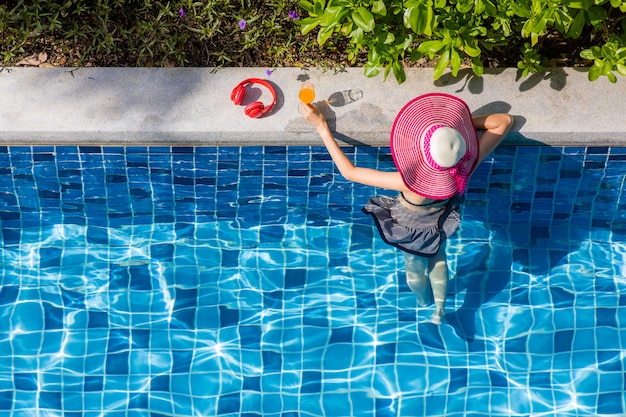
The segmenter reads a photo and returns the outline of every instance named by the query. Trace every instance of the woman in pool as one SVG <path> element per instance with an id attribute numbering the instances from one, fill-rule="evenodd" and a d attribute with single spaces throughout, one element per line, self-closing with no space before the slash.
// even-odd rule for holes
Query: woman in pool
<path id="1" fill-rule="evenodd" d="M 398 191 L 398 197 L 372 197 L 362 210 L 372 216 L 384 241 L 402 250 L 405 258 L 407 284 L 416 295 L 420 306 L 430 305 L 434 300 L 435 308 L 431 318 L 433 323 L 440 324 L 444 317 L 448 278 L 448 269 L 446 255 L 446 239 L 454 233 L 460 224 L 460 211 L 469 178 L 476 167 L 504 138 L 513 124 L 513 118 L 507 114 L 493 114 L 473 117 L 467 105 L 458 97 L 441 93 L 432 93 L 419 96 L 405 105 L 398 114 L 392 127 L 390 145 L 397 172 L 386 172 L 354 166 L 337 144 L 322 113 L 310 104 L 301 104 L 304 118 L 316 128 L 339 171 L 346 179 L 371 186 Z M 479 140 L 475 129 L 484 131 Z"/>

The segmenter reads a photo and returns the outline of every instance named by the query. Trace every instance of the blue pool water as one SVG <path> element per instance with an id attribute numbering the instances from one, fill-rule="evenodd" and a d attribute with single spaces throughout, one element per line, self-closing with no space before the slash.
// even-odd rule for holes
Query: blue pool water
<path id="1" fill-rule="evenodd" d="M 374 190 L 347 182 L 337 173 L 322 147 L 208 148 L 131 147 L 0 147 L 1 288 L 0 293 L 0 415 L 91 416 L 253 416 L 276 417 L 315 416 L 621 416 L 625 415 L 626 289 L 626 149 L 618 148 L 501 147 L 479 167 L 471 182 L 462 225 L 448 246 L 452 276 L 448 298 L 448 324 L 438 327 L 427 321 L 432 309 L 416 308 L 416 299 L 404 282 L 402 255 L 379 240 L 370 218 L 359 211 Z M 387 148 L 348 148 L 357 165 L 393 169 Z"/>

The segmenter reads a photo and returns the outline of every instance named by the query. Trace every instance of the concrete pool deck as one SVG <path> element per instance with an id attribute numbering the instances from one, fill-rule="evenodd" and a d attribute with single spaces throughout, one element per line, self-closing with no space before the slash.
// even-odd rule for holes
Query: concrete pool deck
<path id="1" fill-rule="evenodd" d="M 314 129 L 305 122 L 298 111 L 297 91 L 304 80 L 312 82 L 330 125 L 339 140 L 347 144 L 388 145 L 389 132 L 395 116 L 404 104 L 419 94 L 436 91 L 454 94 L 464 99 L 475 114 L 506 112 L 514 115 L 516 123 L 505 144 L 542 144 L 558 146 L 626 146 L 626 78 L 612 85 L 605 77 L 594 82 L 587 81 L 587 70 L 557 68 L 523 78 L 514 68 L 488 70 L 481 79 L 465 69 L 455 79 L 448 73 L 435 82 L 432 69 L 408 69 L 406 82 L 399 86 L 392 75 L 384 82 L 382 76 L 366 78 L 361 68 L 324 71 L 320 69 L 278 68 L 268 74 L 265 68 L 90 68 L 8 68 L 0 68 L 0 145 L 59 145 L 63 144 L 138 145 L 322 145 Z M 267 79 L 276 89 L 277 103 L 270 113 L 259 119 L 251 119 L 244 114 L 244 106 L 235 106 L 229 97 L 233 88 L 246 78 Z M 258 100 L 268 105 L 272 99 L 264 86 L 254 85 L 247 89 L 245 103 Z"/>

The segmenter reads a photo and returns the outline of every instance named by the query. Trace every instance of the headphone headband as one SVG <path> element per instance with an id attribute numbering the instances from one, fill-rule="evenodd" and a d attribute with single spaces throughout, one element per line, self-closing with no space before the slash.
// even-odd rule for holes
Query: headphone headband
<path id="1" fill-rule="evenodd" d="M 277 99 L 274 87 L 266 80 L 258 78 L 248 78 L 239 83 L 231 92 L 231 100 L 237 105 L 242 105 L 245 95 L 245 89 L 250 84 L 259 84 L 265 86 L 270 92 L 273 99 L 271 103 L 266 106 L 258 100 L 247 105 L 244 111 L 249 117 L 256 118 L 260 118 L 271 110 L 276 103 Z"/>

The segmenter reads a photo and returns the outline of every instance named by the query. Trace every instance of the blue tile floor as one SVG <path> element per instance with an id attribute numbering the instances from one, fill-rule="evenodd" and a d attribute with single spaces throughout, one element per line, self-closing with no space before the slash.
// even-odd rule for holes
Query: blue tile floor
<path id="1" fill-rule="evenodd" d="M 623 195 L 626 166 L 625 148 L 501 147 L 479 167 L 471 181 L 461 227 L 448 246 L 452 278 L 449 290 L 447 324 L 439 327 L 429 323 L 430 308 L 420 308 L 404 281 L 403 256 L 380 240 L 372 223 L 360 210 L 369 196 L 387 192 L 349 183 L 337 174 L 323 147 L 20 147 L 0 148 L 0 263 L 0 415 L 118 416 L 126 415 L 177 416 L 195 415 L 284 417 L 307 416 L 622 416 L 626 414 L 624 348 L 626 344 L 626 199 Z M 346 148 L 357 164 L 386 170 L 394 168 L 387 148 Z"/>

